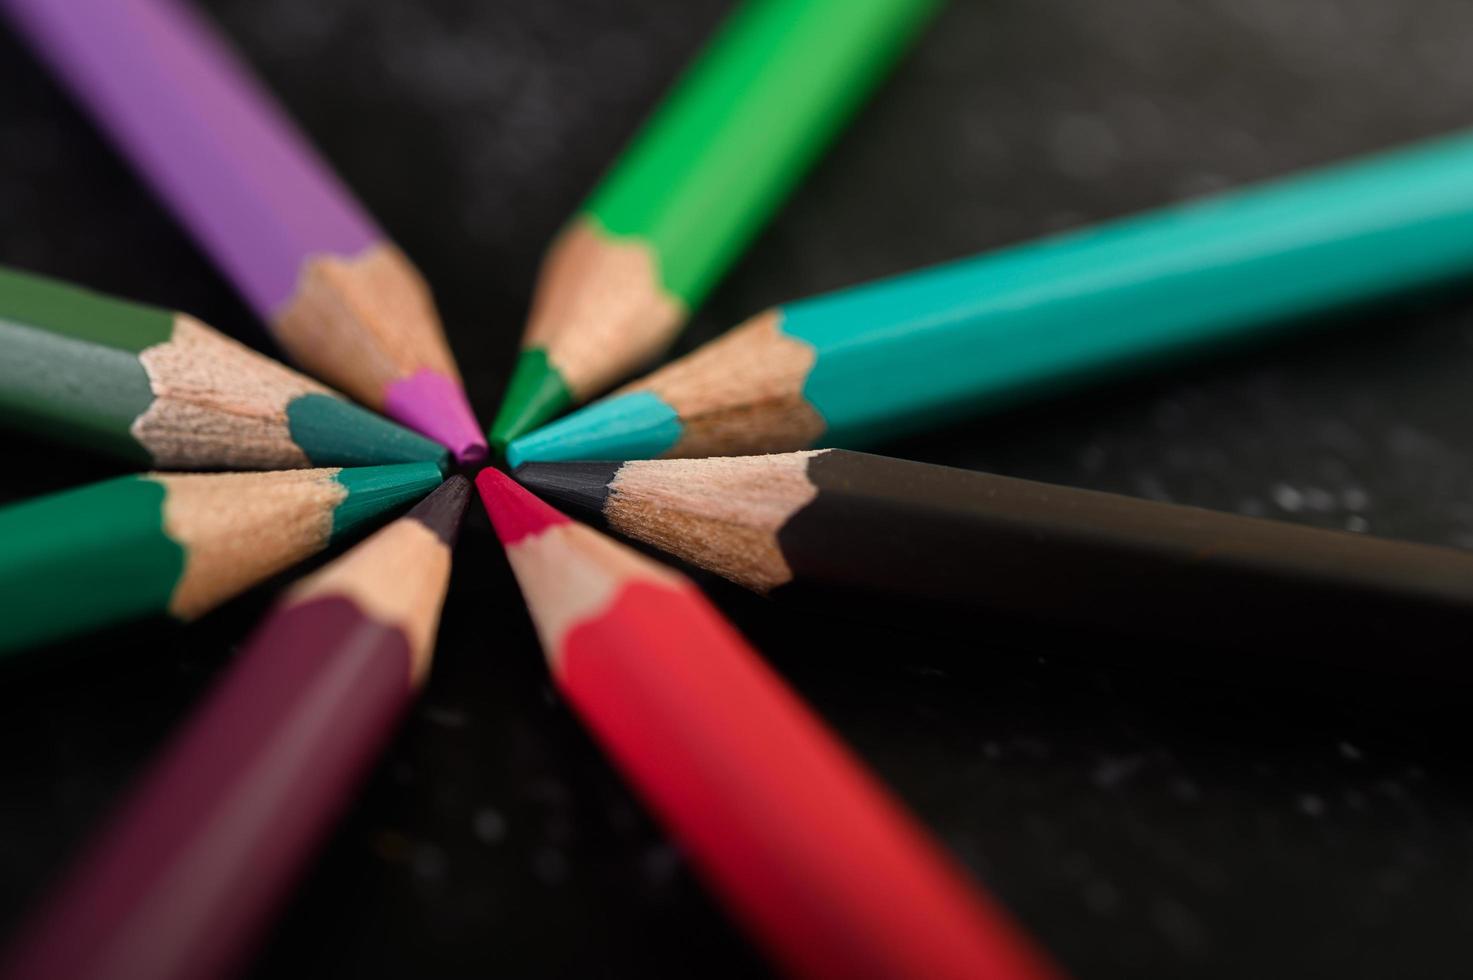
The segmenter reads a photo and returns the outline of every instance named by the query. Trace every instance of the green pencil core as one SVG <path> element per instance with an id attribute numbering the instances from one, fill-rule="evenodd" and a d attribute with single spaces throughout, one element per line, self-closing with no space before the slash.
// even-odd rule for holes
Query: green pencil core
<path id="1" fill-rule="evenodd" d="M 487 436 L 498 455 L 504 455 L 507 447 L 512 441 L 566 410 L 572 403 L 572 396 L 560 373 L 549 363 L 545 349 L 531 348 L 521 352 L 501 408 Z"/>

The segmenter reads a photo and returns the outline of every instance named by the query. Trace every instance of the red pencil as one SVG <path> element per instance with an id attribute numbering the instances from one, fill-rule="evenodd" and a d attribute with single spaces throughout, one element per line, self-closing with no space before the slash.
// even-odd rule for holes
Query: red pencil
<path id="1" fill-rule="evenodd" d="M 683 845 L 709 884 L 790 973 L 807 977 L 1032 978 L 1057 976 L 1057 971 L 992 901 L 980 894 L 917 824 L 759 658 L 686 579 L 550 508 L 497 471 L 484 470 L 476 482 L 526 599 L 556 683 L 593 733 Z"/>

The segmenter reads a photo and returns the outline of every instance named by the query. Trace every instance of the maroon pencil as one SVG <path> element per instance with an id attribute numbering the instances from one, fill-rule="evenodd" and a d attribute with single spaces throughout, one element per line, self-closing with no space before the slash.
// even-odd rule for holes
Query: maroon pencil
<path id="1" fill-rule="evenodd" d="M 223 680 L 166 750 L 127 805 L 78 863 L 5 957 L 0 976 L 20 978 L 207 978 L 227 972 L 249 948 L 374 759 L 427 673 L 450 570 L 450 551 L 469 493 L 469 481 L 455 476 L 406 515 L 295 587 L 256 633 Z"/>

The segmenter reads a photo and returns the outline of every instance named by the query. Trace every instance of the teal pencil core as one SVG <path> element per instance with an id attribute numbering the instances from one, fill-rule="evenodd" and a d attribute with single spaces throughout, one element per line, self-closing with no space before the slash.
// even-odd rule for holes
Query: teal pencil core
<path id="1" fill-rule="evenodd" d="M 576 460 L 637 459 L 659 458 L 681 439 L 682 426 L 674 410 L 653 393 L 641 391 L 613 397 L 594 403 L 562 419 L 512 442 L 506 452 L 508 465 L 513 468 L 530 461 L 546 462 Z"/>
<path id="2" fill-rule="evenodd" d="M 313 465 L 354 467 L 415 462 L 431 462 L 443 465 L 448 459 L 448 452 L 443 446 L 362 407 L 332 396 L 314 393 L 296 397 L 287 406 L 286 413 L 289 431 L 293 441 L 308 457 Z"/>
<path id="3" fill-rule="evenodd" d="M 444 480 L 439 466 L 434 463 L 419 462 L 393 465 L 348 468 L 340 471 L 335 479 L 347 489 L 347 494 L 334 511 L 332 533 L 334 539 L 393 509 L 422 497 Z"/>

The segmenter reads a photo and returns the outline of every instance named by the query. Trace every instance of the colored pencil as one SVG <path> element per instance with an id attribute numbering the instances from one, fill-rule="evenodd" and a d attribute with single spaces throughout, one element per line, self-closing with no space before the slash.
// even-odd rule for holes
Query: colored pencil
<path id="1" fill-rule="evenodd" d="M 331 468 L 232 474 L 150 474 L 117 478 L 5 507 L 0 517 L 0 653 L 156 613 L 187 621 L 400 505 L 424 495 L 442 481 L 441 471 L 433 462 L 343 469 Z"/>
<path id="2" fill-rule="evenodd" d="M 815 977 L 1043 977 L 1054 972 L 995 904 L 975 891 L 941 851 L 684 578 L 550 508 L 495 470 L 484 470 L 477 485 L 531 611 L 554 681 L 602 745 L 678 838 L 707 881 L 791 974 Z"/>
<path id="3" fill-rule="evenodd" d="M 1398 665 L 1468 673 L 1461 639 L 1473 623 L 1473 552 L 1390 540 L 841 450 L 813 450 L 767 456 L 595 463 L 526 464 L 515 474 L 527 487 L 574 512 L 598 517 L 610 528 L 761 593 L 837 599 L 847 608 L 915 611 L 918 626 L 937 610 L 1007 610 L 1034 619 L 1184 639 L 1203 645 L 1272 645 L 1319 652 L 1343 662 L 1347 650 L 1402 648 L 1407 637 L 1429 635 L 1416 654 L 1394 657 Z"/>
<path id="4" fill-rule="evenodd" d="M 462 461 L 480 459 L 487 449 L 465 395 L 428 288 L 417 270 L 372 221 L 267 92 L 209 25 L 178 0 L 0 0 L 0 7 L 201 244 L 299 365 L 358 400 L 449 446 Z"/>
<path id="5" fill-rule="evenodd" d="M 669 345 L 685 322 L 895 60 L 937 5 L 935 0 L 749 0 L 734 13 L 633 140 L 544 257 L 518 364 L 489 437 L 498 448 L 646 365 Z"/>
<path id="6" fill-rule="evenodd" d="M 135 463 L 162 468 L 279 469 L 316 466 L 354 466 L 445 459 L 443 447 L 347 401 L 325 387 L 219 333 L 190 316 L 111 297 L 0 266 L 0 419 L 13 428 L 38 431 L 60 439 L 111 453 Z"/>
<path id="7" fill-rule="evenodd" d="M 852 448 L 978 411 L 1252 336 L 1339 308 L 1469 274 L 1473 263 L 1473 133 L 1463 133 L 1371 158 L 776 307 L 611 397 L 513 444 L 508 461 L 693 457 L 786 451 L 822 445 Z"/>
<path id="8" fill-rule="evenodd" d="M 127 805 L 66 877 L 0 966 L 6 977 L 145 977 L 158 980 L 217 977 L 231 972 L 262 931 L 390 735 L 426 676 L 450 571 L 452 546 L 471 486 L 464 477 L 454 477 L 401 518 L 294 588 L 255 633 L 226 675 L 156 762 Z"/>

